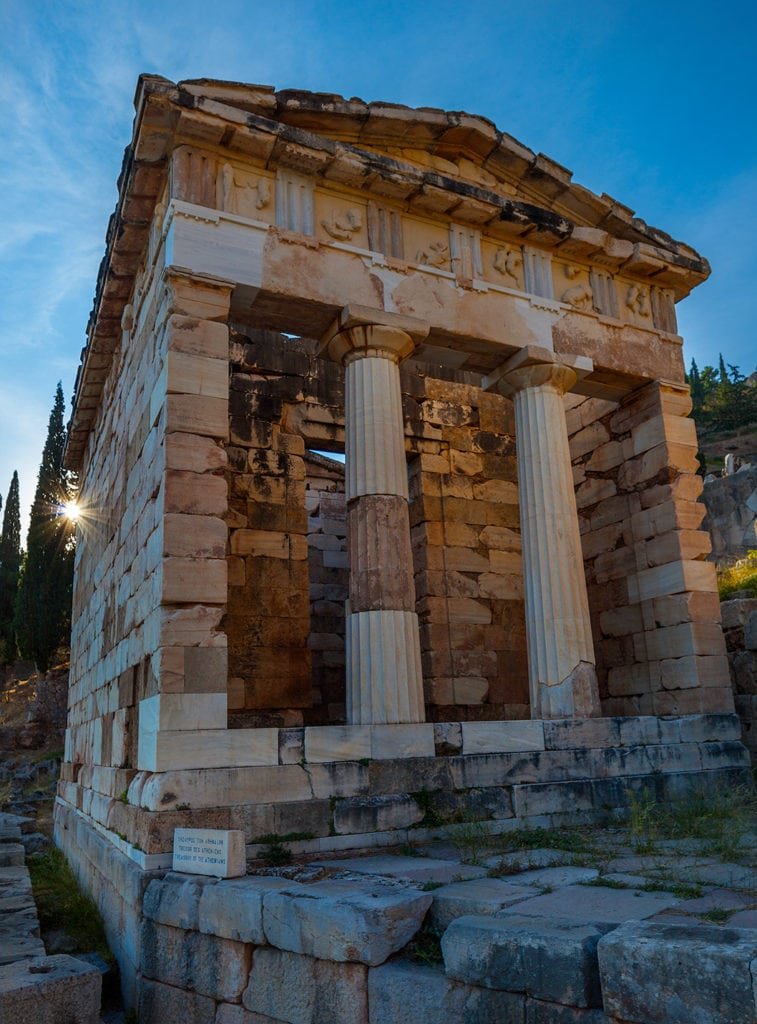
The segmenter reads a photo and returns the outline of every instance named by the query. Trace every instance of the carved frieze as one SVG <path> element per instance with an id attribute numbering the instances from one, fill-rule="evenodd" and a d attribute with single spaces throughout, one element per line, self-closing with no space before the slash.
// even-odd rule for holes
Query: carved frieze
<path id="1" fill-rule="evenodd" d="M 390 209 L 383 205 L 372 200 L 368 202 L 367 218 L 368 238 L 371 251 L 381 253 L 387 256 L 404 259 L 404 248 L 402 218 L 398 212 Z"/>
<path id="2" fill-rule="evenodd" d="M 651 291 L 651 303 L 654 326 L 659 330 L 675 334 L 677 333 L 677 320 L 675 308 L 675 294 L 673 290 L 652 286 Z"/>
<path id="3" fill-rule="evenodd" d="M 618 309 L 617 294 L 614 280 L 610 274 L 592 267 L 590 274 L 593 308 L 597 312 L 614 318 L 618 318 Z"/>
<path id="4" fill-rule="evenodd" d="M 506 278 L 511 278 L 517 285 L 519 282 L 519 276 L 518 269 L 522 264 L 523 261 L 522 254 L 517 250 L 501 247 L 496 250 L 492 261 L 492 265 L 495 271 L 500 275 Z"/>
<path id="5" fill-rule="evenodd" d="M 457 277 L 467 280 L 483 277 L 483 267 L 481 251 L 481 234 L 479 230 L 465 228 L 451 224 L 449 230 L 449 249 L 453 271 Z"/>
<path id="6" fill-rule="evenodd" d="M 589 310 L 592 305 L 592 292 L 587 280 L 578 280 L 584 272 L 581 268 L 574 265 L 569 265 L 564 268 L 565 276 L 570 280 L 577 282 L 561 293 L 560 301 L 570 305 L 579 310 Z"/>
<path id="7" fill-rule="evenodd" d="M 415 261 L 422 265 L 440 268 L 447 268 L 449 264 L 450 256 L 449 246 L 440 240 L 431 242 L 416 253 Z"/>
<path id="8" fill-rule="evenodd" d="M 549 299 L 554 298 L 551 254 L 524 246 L 523 251 L 523 258 L 525 281 L 525 289 L 527 293 Z"/>
<path id="9" fill-rule="evenodd" d="M 310 235 L 314 234 L 314 184 L 312 179 L 284 169 L 279 168 L 276 179 L 275 220 L 277 225 L 301 234 Z"/>
<path id="10" fill-rule="evenodd" d="M 639 317 L 646 318 L 650 317 L 651 313 L 648 290 L 644 286 L 633 283 L 628 288 L 625 301 L 626 307 Z"/>
<path id="11" fill-rule="evenodd" d="M 362 212 L 356 208 L 351 208 L 344 211 L 332 210 L 328 218 L 322 218 L 320 222 L 325 231 L 333 238 L 340 241 L 347 241 L 363 227 Z"/>

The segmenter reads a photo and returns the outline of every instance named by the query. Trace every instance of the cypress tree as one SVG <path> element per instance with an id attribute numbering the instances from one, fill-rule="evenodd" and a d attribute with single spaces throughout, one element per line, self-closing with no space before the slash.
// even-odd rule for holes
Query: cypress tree
<path id="1" fill-rule="evenodd" d="M 74 547 L 74 526 L 61 513 L 62 507 L 72 496 L 73 477 L 63 466 L 65 439 L 63 391 L 59 381 L 50 418 L 31 514 L 26 556 L 23 563 L 16 604 L 15 622 L 18 645 L 22 656 L 34 660 L 39 670 L 46 672 L 58 647 L 69 639 Z"/>
<path id="2" fill-rule="evenodd" d="M 7 664 L 14 660 L 16 652 L 14 617 L 16 595 L 18 586 L 21 553 L 20 548 L 20 518 L 18 473 L 14 471 L 7 497 L 0 536 L 0 663 Z"/>

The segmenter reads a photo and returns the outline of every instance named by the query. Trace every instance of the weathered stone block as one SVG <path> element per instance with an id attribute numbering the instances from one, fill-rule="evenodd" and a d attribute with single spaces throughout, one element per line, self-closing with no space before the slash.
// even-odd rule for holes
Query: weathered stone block
<path id="1" fill-rule="evenodd" d="M 602 1007 L 596 949 L 598 941 L 608 928 L 509 913 L 505 918 L 463 917 L 453 921 L 442 938 L 446 974 L 461 980 L 572 1006 Z"/>
<path id="2" fill-rule="evenodd" d="M 396 961 L 369 971 L 368 987 L 370 1020 L 371 1024 L 421 1024 L 441 1022 L 449 1024 L 523 1024 L 523 1000 L 521 996 L 474 987 L 458 983 L 434 968 L 404 961 Z"/>
<path id="3" fill-rule="evenodd" d="M 146 978 L 141 978 L 139 988 L 139 1020 L 149 1022 L 182 1022 L 182 1024 L 215 1024 L 215 1001 L 209 997 L 168 985 Z"/>
<path id="4" fill-rule="evenodd" d="M 599 962 L 605 1010 L 610 1016 L 632 1024 L 741 1024 L 754 1024 L 757 1013 L 752 965 L 757 958 L 757 937 L 754 930 L 704 925 L 685 925 L 646 921 L 629 923 L 604 937 L 599 944 Z"/>
<path id="5" fill-rule="evenodd" d="M 322 960 L 359 962 L 375 966 L 384 962 L 389 956 L 403 948 L 417 932 L 432 901 L 431 896 L 396 884 L 365 879 L 357 881 L 326 880 L 310 885 L 290 884 L 288 888 L 269 892 L 264 896 L 263 923 L 266 938 L 269 944 L 288 951 L 307 954 Z"/>
<path id="6" fill-rule="evenodd" d="M 141 931 L 141 968 L 144 975 L 148 978 L 216 999 L 231 1002 L 238 1000 L 246 984 L 250 963 L 250 948 L 240 943 L 197 932 L 190 932 L 144 920 Z"/>
<path id="7" fill-rule="evenodd" d="M 213 879 L 189 879 L 182 875 L 170 873 L 160 880 L 152 880 L 144 894 L 143 913 L 145 917 L 157 923 L 187 930 L 196 930 L 198 926 L 198 910 L 200 898 L 205 886 L 213 883 Z"/>
<path id="8" fill-rule="evenodd" d="M 64 1021 L 74 1024 L 100 1024 L 101 974 L 93 965 L 67 955 L 33 957 L 0 967 L 0 1020 L 17 1024 L 60 1024 Z"/>
<path id="9" fill-rule="evenodd" d="M 203 888 L 198 906 L 197 927 L 203 933 L 238 942 L 262 945 L 266 941 L 263 926 L 263 899 L 267 892 L 287 887 L 290 883 L 278 877 L 252 876 L 240 879 L 225 880 Z"/>
<path id="10" fill-rule="evenodd" d="M 248 985 L 243 994 L 242 1003 L 247 1009 L 290 1024 L 368 1024 L 367 969 L 364 965 L 321 961 L 308 956 L 263 947 L 255 950 Z"/>
<path id="11" fill-rule="evenodd" d="M 338 801 L 334 813 L 334 827 L 338 834 L 372 832 L 408 827 L 421 821 L 423 813 L 417 802 L 408 796 L 398 795 L 385 795 L 348 798 Z"/>
<path id="12" fill-rule="evenodd" d="M 580 1009 L 534 999 L 527 997 L 525 1003 L 525 1024 L 612 1024 L 603 1011 L 598 1009 Z"/>
<path id="13" fill-rule="evenodd" d="M 514 905 L 540 893 L 537 887 L 508 882 L 495 878 L 480 878 L 446 885 L 433 891 L 433 902 L 429 915 L 430 922 L 441 934 L 457 917 L 476 915 L 490 916 L 509 906 Z"/>

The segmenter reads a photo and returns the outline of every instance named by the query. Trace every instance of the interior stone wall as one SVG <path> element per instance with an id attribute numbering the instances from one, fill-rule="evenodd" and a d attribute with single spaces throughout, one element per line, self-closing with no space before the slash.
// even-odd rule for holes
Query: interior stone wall
<path id="1" fill-rule="evenodd" d="M 311 452 L 306 454 L 306 506 L 308 514 L 308 532 L 310 617 L 309 645 L 311 657 L 313 702 L 313 719 L 325 724 L 345 720 L 345 602 L 348 596 L 349 572 L 344 467 L 338 462 Z"/>
<path id="2" fill-rule="evenodd" d="M 230 725 L 334 724 L 344 721 L 343 612 L 347 576 L 343 484 L 309 449 L 344 450 L 344 390 L 342 369 L 316 355 L 316 342 L 265 331 L 237 331 L 231 341 L 230 445 L 228 451 L 230 553 L 228 611 L 223 623 L 228 635 L 230 675 Z M 445 721 L 529 717 L 514 431 L 511 402 L 455 378 L 466 375 L 439 368 L 432 373 L 409 365 L 401 371 L 414 565 L 428 720 Z"/>

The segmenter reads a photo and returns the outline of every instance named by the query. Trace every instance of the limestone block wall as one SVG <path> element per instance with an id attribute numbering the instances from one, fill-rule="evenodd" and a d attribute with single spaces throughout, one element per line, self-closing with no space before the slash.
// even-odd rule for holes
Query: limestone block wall
<path id="1" fill-rule="evenodd" d="M 698 500 L 703 484 L 697 474 L 695 424 L 687 417 L 692 405 L 686 387 L 655 383 L 642 388 L 620 406 L 592 399 L 571 399 L 567 416 L 601 694 L 606 714 L 680 714 L 732 709 L 714 566 L 705 561 L 711 547 L 708 535 L 699 529 L 705 510 Z"/>
<path id="2" fill-rule="evenodd" d="M 232 724 L 326 724 L 344 721 L 343 620 L 347 565 L 343 499 L 326 479 L 316 486 L 310 448 L 341 449 L 344 443 L 344 386 L 341 368 L 316 356 L 316 343 L 264 331 L 233 335 L 228 479 L 230 543 L 228 611 L 224 620 L 230 651 L 230 704 Z M 410 485 L 410 509 L 417 610 L 419 617 L 428 720 L 527 718 L 529 713 L 515 453 L 511 402 L 466 383 L 441 379 L 408 367 L 402 374 L 405 439 Z"/>
<path id="3" fill-rule="evenodd" d="M 125 317 L 119 353 L 106 384 L 97 426 L 91 435 L 82 483 L 82 501 L 88 510 L 77 551 L 69 717 L 63 780 L 72 781 L 80 764 L 135 768 L 149 763 L 158 729 L 180 730 L 198 725 L 226 728 L 226 637 L 217 630 L 226 598 L 226 483 L 221 473 L 227 461 L 223 447 L 228 431 L 228 331 L 225 323 L 229 292 L 176 278 L 165 284 L 138 282 L 139 305 Z"/>
<path id="4" fill-rule="evenodd" d="M 66 762 L 125 765 L 134 754 L 136 702 L 149 693 L 152 678 L 150 656 L 158 647 L 155 613 L 160 604 L 165 460 L 161 411 L 165 397 L 166 334 L 156 328 L 161 318 L 161 296 L 154 289 L 145 299 L 136 321 L 125 319 L 117 347 L 118 354 L 104 384 L 104 396 L 89 443 L 81 485 L 81 502 L 87 511 L 77 543 L 72 621 L 69 710 L 65 757 Z"/>

